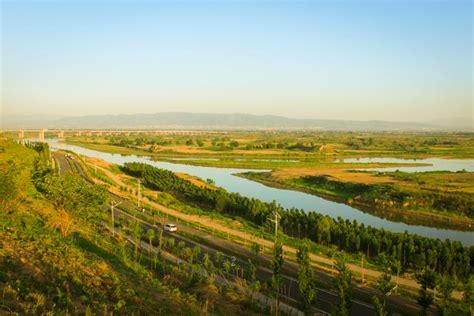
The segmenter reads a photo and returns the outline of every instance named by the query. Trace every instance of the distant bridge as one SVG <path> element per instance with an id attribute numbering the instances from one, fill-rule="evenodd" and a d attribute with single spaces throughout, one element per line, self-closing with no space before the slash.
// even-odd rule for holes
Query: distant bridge
<path id="1" fill-rule="evenodd" d="M 42 140 L 46 138 L 53 138 L 64 139 L 65 137 L 78 136 L 94 137 L 99 136 L 110 136 L 153 135 L 201 135 L 210 133 L 214 133 L 211 131 L 197 131 L 175 130 L 99 130 L 77 129 L 5 129 L 0 131 L 6 136 L 20 139 L 31 138 L 36 138 Z"/>

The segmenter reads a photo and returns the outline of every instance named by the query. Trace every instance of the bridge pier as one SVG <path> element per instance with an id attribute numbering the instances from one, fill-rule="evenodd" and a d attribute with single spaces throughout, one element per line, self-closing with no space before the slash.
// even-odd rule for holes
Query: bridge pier
<path id="1" fill-rule="evenodd" d="M 47 130 L 43 129 L 39 131 L 38 135 L 38 139 L 40 140 L 44 140 L 45 136 L 45 131 Z"/>

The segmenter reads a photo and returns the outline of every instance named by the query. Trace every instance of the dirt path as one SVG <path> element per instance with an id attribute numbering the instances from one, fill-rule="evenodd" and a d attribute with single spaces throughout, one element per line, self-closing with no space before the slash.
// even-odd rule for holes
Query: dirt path
<path id="1" fill-rule="evenodd" d="M 228 227 L 225 223 L 220 223 L 216 220 L 203 217 L 198 215 L 186 214 L 176 210 L 168 208 L 155 202 L 151 201 L 145 196 L 143 202 L 162 212 L 185 221 L 197 223 L 210 229 L 218 231 L 253 243 L 257 243 L 267 249 L 273 248 L 273 242 L 268 240 L 256 237 L 254 235 Z M 105 168 L 103 163 L 96 165 L 104 174 L 115 182 L 119 187 L 113 187 L 111 191 L 119 196 L 124 194 L 119 190 L 120 186 L 125 187 L 128 189 L 132 187 L 123 182 L 120 176 L 117 175 Z M 310 258 L 314 261 L 313 265 L 330 273 L 335 273 L 336 271 L 330 268 L 316 264 L 321 263 L 332 266 L 335 264 L 334 260 L 313 254 L 310 254 Z M 377 278 L 381 275 L 381 272 L 363 268 L 354 264 L 347 264 L 348 268 L 357 274 Z M 416 289 L 419 289 L 419 284 L 414 280 L 402 277 L 400 277 L 398 284 Z M 284 251 L 292 254 L 296 254 L 296 249 L 291 247 L 283 246 Z M 462 298 L 462 291 L 453 291 L 453 297 L 458 299 Z M 108 168 L 109 164 L 105 163 Z M 97 159 L 93 159 L 95 162 Z"/>

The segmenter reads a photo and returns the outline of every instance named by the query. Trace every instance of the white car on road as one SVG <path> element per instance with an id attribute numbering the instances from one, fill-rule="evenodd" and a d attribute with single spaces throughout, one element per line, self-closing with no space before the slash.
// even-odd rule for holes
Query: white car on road
<path id="1" fill-rule="evenodd" d="M 166 231 L 173 232 L 177 231 L 177 226 L 175 224 L 171 223 L 166 223 L 165 225 L 164 223 L 163 229 Z"/>

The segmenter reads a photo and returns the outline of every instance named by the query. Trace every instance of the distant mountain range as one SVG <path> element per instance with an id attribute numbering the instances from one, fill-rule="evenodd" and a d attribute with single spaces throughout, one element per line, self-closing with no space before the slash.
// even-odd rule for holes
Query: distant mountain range
<path id="1" fill-rule="evenodd" d="M 144 114 L 102 115 L 61 117 L 39 117 L 27 116 L 3 117 L 2 128 L 53 128 L 76 129 L 186 129 L 209 130 L 236 130 L 241 129 L 245 130 L 258 129 L 293 130 L 326 130 L 349 131 L 422 131 L 445 130 L 473 130 L 472 121 L 468 120 L 450 122 L 449 125 L 438 122 L 423 123 L 411 122 L 398 122 L 373 120 L 367 121 L 318 119 L 297 119 L 271 115 L 233 114 L 199 113 L 165 112 L 166 113 Z"/>

